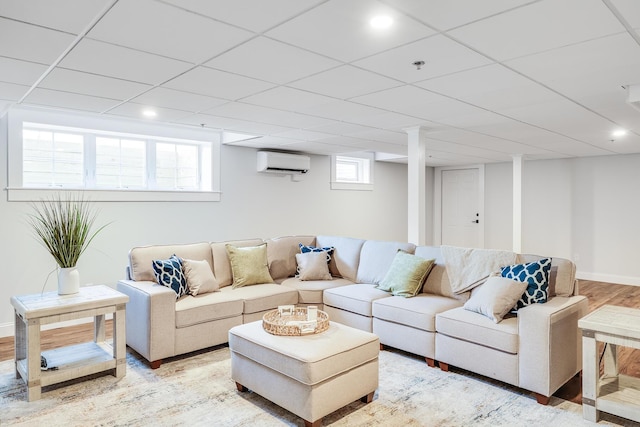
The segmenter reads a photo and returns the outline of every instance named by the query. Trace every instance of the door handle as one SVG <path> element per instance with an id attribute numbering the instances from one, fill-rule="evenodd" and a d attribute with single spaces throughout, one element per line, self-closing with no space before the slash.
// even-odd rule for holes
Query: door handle
<path id="1" fill-rule="evenodd" d="M 470 221 L 473 223 L 477 223 L 475 224 L 479 223 L 479 220 L 478 219 Z"/>

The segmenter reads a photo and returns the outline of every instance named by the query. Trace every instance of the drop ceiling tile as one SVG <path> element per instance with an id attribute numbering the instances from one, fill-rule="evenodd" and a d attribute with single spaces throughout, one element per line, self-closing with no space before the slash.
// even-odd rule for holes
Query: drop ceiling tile
<path id="1" fill-rule="evenodd" d="M 365 117 L 377 116 L 383 112 L 381 109 L 376 108 L 347 101 L 334 101 L 329 103 L 300 109 L 300 111 L 309 114 L 322 117 L 349 122 L 350 121 Z"/>
<path id="2" fill-rule="evenodd" d="M 282 148 L 293 151 L 306 152 L 316 154 L 322 154 L 326 155 L 337 154 L 352 150 L 352 147 L 343 147 L 335 145 L 321 143 L 310 141 L 298 141 L 283 145 Z"/>
<path id="3" fill-rule="evenodd" d="M 173 109 L 158 107 L 154 107 L 153 110 L 158 114 L 152 118 L 145 117 L 142 112 L 150 106 L 132 102 L 127 102 L 109 110 L 106 113 L 110 115 L 124 116 L 153 123 L 154 122 L 172 122 L 177 121 L 191 114 L 190 112 Z"/>
<path id="4" fill-rule="evenodd" d="M 469 147 L 476 147 L 487 151 L 510 155 L 515 154 L 532 154 L 546 151 L 546 150 L 514 141 L 482 134 L 467 131 L 460 129 L 446 129 L 448 130 L 430 132 L 428 137 L 436 140 L 445 141 L 459 144 L 463 144 Z"/>
<path id="5" fill-rule="evenodd" d="M 467 155 L 469 159 L 475 158 L 477 162 L 480 159 L 482 164 L 486 161 L 495 160 L 503 158 L 505 160 L 509 158 L 507 154 L 489 150 L 460 143 L 432 138 L 426 138 L 426 150 L 427 154 L 431 152 L 439 152 L 443 154 L 454 155 L 457 157 L 462 156 L 463 160 Z"/>
<path id="6" fill-rule="evenodd" d="M 387 0 L 387 3 L 432 26 L 442 30 L 446 30 L 497 14 L 530 2 L 530 0 L 484 0 L 480 1 L 474 0 Z"/>
<path id="7" fill-rule="evenodd" d="M 245 146 L 249 147 L 268 148 L 274 148 L 278 147 L 282 145 L 289 144 L 295 142 L 294 140 L 272 136 L 263 136 L 261 137 L 247 140 L 243 140 L 231 143 L 225 144 L 228 145 Z"/>
<path id="8" fill-rule="evenodd" d="M 22 21 L 35 24 L 41 26 L 77 34 L 84 30 L 87 26 L 111 1 L 105 0 L 57 0 L 53 2 L 49 0 L 2 0 L 2 6 L 0 9 L 0 15 Z"/>
<path id="9" fill-rule="evenodd" d="M 258 80 L 204 67 L 197 67 L 164 84 L 163 86 L 174 89 L 230 100 L 235 100 L 264 91 L 274 86 L 273 84 Z"/>
<path id="10" fill-rule="evenodd" d="M 610 0 L 613 5 L 624 17 L 631 26 L 636 29 L 640 29 L 640 3 L 636 0 Z"/>
<path id="11" fill-rule="evenodd" d="M 492 63 L 491 60 L 458 43 L 442 35 L 436 35 L 426 39 L 392 49 L 356 62 L 354 64 L 404 82 L 410 83 L 485 65 Z M 416 61 L 424 61 L 425 63 L 419 70 L 412 64 Z"/>
<path id="12" fill-rule="evenodd" d="M 301 141 L 313 141 L 331 137 L 332 135 L 328 133 L 313 131 L 301 129 L 292 130 L 273 134 L 275 136 Z"/>
<path id="13" fill-rule="evenodd" d="M 434 31 L 410 18 L 375 0 L 351 0 L 347 2 L 339 0 L 331 0 L 267 32 L 267 36 L 346 62 L 353 61 L 431 35 Z M 369 20 L 379 14 L 386 14 L 392 16 L 394 20 L 392 27 L 378 32 L 370 27 Z"/>
<path id="14" fill-rule="evenodd" d="M 198 64 L 252 37 L 253 33 L 181 9 L 173 6 L 150 0 L 120 0 L 89 33 L 88 37 L 164 56 Z"/>
<path id="15" fill-rule="evenodd" d="M 381 142 L 389 144 L 407 145 L 407 134 L 402 132 L 398 132 L 390 131 L 382 129 L 372 129 L 368 130 L 351 132 L 346 135 L 350 136 L 371 141 Z"/>
<path id="16" fill-rule="evenodd" d="M 13 101 L 17 101 L 21 99 L 27 92 L 31 86 L 0 82 L 0 99 L 8 100 Z"/>
<path id="17" fill-rule="evenodd" d="M 331 103 L 336 99 L 296 89 L 280 86 L 255 95 L 244 98 L 242 102 L 289 111 L 302 111 L 314 107 Z"/>
<path id="18" fill-rule="evenodd" d="M 330 120 L 322 118 L 291 112 L 285 111 L 239 102 L 229 102 L 229 103 L 202 112 L 220 117 L 226 117 L 272 124 L 282 124 L 289 127 L 302 128 L 313 126 L 317 126 L 329 122 Z"/>
<path id="19" fill-rule="evenodd" d="M 191 11 L 256 32 L 261 32 L 287 20 L 304 11 L 324 2 L 321 0 L 268 0 L 270 1 L 240 0 L 229 1 L 225 0 L 166 0 L 166 2 Z"/>
<path id="20" fill-rule="evenodd" d="M 204 64 L 209 67 L 271 82 L 281 84 L 287 83 L 339 65 L 340 63 L 320 55 L 264 37 L 258 37 L 243 44 L 225 53 Z"/>
<path id="21" fill-rule="evenodd" d="M 70 44 L 74 41 L 75 37 L 69 34 L 19 22 L 8 19 L 0 18 L 0 56 L 45 64 L 49 64 L 58 58 Z"/>
<path id="22" fill-rule="evenodd" d="M 146 84 L 159 84 L 176 75 L 185 71 L 192 66 L 188 63 L 167 58 L 85 38 L 61 61 L 60 66 L 66 68 L 133 81 Z"/>
<path id="23" fill-rule="evenodd" d="M 402 130 L 410 127 L 419 126 L 432 127 L 437 126 L 433 123 L 420 118 L 412 117 L 407 115 L 391 112 L 385 112 L 377 115 L 363 117 L 353 118 L 351 122 L 366 126 L 376 127 L 393 130 Z"/>
<path id="24" fill-rule="evenodd" d="M 178 123 L 193 124 L 197 123 L 206 125 L 208 127 L 215 128 L 242 133 L 257 135 L 265 135 L 278 134 L 292 129 L 287 127 L 236 119 L 232 118 L 222 117 L 205 114 L 197 114 L 199 115 L 185 117 L 177 121 Z"/>
<path id="25" fill-rule="evenodd" d="M 229 101 L 207 96 L 161 87 L 156 87 L 136 97 L 133 102 L 143 104 L 150 106 L 155 106 L 193 112 L 198 112 L 209 109 L 215 106 L 221 105 Z"/>
<path id="26" fill-rule="evenodd" d="M 150 88 L 152 86 L 139 83 L 67 69 L 57 67 L 48 74 L 38 87 L 62 91 L 120 100 L 126 100 Z"/>
<path id="27" fill-rule="evenodd" d="M 528 5 L 451 31 L 453 37 L 497 60 L 506 60 L 560 47 L 624 31 L 623 27 L 601 0 L 546 0 Z"/>
<path id="28" fill-rule="evenodd" d="M 48 89 L 36 88 L 27 97 L 24 102 L 26 104 L 46 106 L 84 111 L 97 112 L 102 112 L 118 104 L 120 101 L 112 99 L 103 98 L 52 90 Z"/>
<path id="29" fill-rule="evenodd" d="M 330 96 L 341 99 L 345 99 L 369 93 L 394 87 L 401 85 L 401 83 L 389 78 L 364 70 L 349 65 L 345 65 L 334 69 L 322 72 L 292 83 L 289 86 L 324 95 Z"/>
<path id="30" fill-rule="evenodd" d="M 316 141 L 322 143 L 342 146 L 347 147 L 357 148 L 361 149 L 366 148 L 367 141 L 358 138 L 343 136 L 333 136 L 331 137 Z"/>
<path id="31" fill-rule="evenodd" d="M 44 65 L 13 59 L 2 57 L 0 57 L 0 82 L 13 83 L 31 86 L 46 71 L 47 67 Z"/>
<path id="32" fill-rule="evenodd" d="M 333 135 L 343 135 L 371 130 L 374 128 L 372 128 L 363 126 L 355 124 L 337 121 L 332 122 L 324 125 L 314 127 L 307 129 L 316 132 L 327 133 Z"/>

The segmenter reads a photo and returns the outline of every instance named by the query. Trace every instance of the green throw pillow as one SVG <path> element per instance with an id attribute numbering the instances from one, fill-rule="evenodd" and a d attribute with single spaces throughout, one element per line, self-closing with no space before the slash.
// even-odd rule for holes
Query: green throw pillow
<path id="1" fill-rule="evenodd" d="M 273 283 L 273 280 L 269 273 L 267 257 L 267 245 L 265 243 L 257 246 L 243 247 L 238 247 L 228 244 L 225 245 L 231 266 L 233 281 L 232 288 L 235 288 L 257 284 Z"/>
<path id="2" fill-rule="evenodd" d="M 435 259 L 425 259 L 420 257 L 400 250 L 396 254 L 389 270 L 377 288 L 392 293 L 393 295 L 405 297 L 413 297 L 419 293 L 427 276 L 435 264 Z"/>

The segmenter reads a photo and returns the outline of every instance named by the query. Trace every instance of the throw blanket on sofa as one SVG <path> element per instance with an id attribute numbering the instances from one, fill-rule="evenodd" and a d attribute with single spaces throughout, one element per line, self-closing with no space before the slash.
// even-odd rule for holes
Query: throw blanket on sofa
<path id="1" fill-rule="evenodd" d="M 470 290 L 481 283 L 481 280 L 485 278 L 502 267 L 516 263 L 516 253 L 509 251 L 486 249 L 465 248 L 442 245 L 441 249 L 453 293 L 459 294 Z"/>

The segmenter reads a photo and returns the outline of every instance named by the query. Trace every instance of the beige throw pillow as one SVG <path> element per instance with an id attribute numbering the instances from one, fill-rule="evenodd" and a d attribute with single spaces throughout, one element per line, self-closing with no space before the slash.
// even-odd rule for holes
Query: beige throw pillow
<path id="1" fill-rule="evenodd" d="M 219 290 L 219 286 L 213 274 L 211 267 L 207 261 L 203 260 L 195 260 L 183 259 L 183 269 L 189 290 L 192 296 L 217 291 Z"/>
<path id="2" fill-rule="evenodd" d="M 296 260 L 298 268 L 298 278 L 303 281 L 316 280 L 331 280 L 332 277 L 329 271 L 326 252 L 322 251 L 320 252 L 309 252 L 296 254 Z"/>
<path id="3" fill-rule="evenodd" d="M 496 277 L 490 276 L 485 283 L 473 290 L 471 294 L 471 298 L 464 304 L 464 309 L 484 315 L 498 324 L 504 317 L 516 304 L 527 287 L 527 283 L 500 277 Z"/>
<path id="4" fill-rule="evenodd" d="M 236 247 L 227 243 L 226 248 L 231 266 L 233 282 L 231 288 L 235 288 L 257 284 L 273 283 L 273 280 L 269 272 L 267 256 L 267 243 L 255 246 L 243 247 Z"/>

